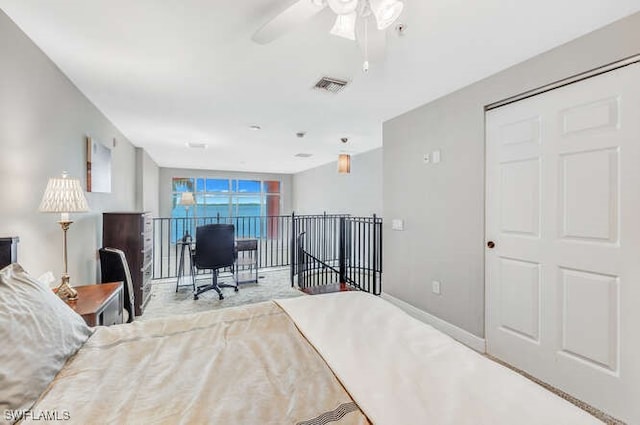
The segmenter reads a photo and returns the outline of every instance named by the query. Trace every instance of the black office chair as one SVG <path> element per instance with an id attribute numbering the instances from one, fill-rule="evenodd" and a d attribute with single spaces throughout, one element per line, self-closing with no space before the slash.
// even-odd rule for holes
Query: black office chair
<path id="1" fill-rule="evenodd" d="M 134 293 L 132 280 L 127 260 L 123 251 L 115 248 L 104 247 L 99 249 L 99 253 L 101 266 L 101 282 L 105 283 L 122 281 L 124 288 L 124 310 L 126 313 L 124 322 L 129 323 L 133 322 L 135 317 L 134 302 Z"/>
<path id="2" fill-rule="evenodd" d="M 198 286 L 194 292 L 194 300 L 197 300 L 199 295 L 204 292 L 213 289 L 218 293 L 220 301 L 224 298 L 220 288 L 225 287 L 232 287 L 237 293 L 238 289 L 237 282 L 235 285 L 218 283 L 218 274 L 220 269 L 229 267 L 233 270 L 235 259 L 235 230 L 234 225 L 228 224 L 210 224 L 208 225 L 200 226 L 196 228 L 196 236 L 195 251 L 193 257 L 193 265 L 198 269 L 212 269 L 212 283 L 208 285 Z"/>

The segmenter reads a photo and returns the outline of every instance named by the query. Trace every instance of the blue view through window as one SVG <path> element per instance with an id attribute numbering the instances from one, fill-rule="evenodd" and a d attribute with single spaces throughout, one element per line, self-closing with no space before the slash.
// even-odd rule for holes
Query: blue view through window
<path id="1" fill-rule="evenodd" d="M 206 192 L 229 192 L 229 179 L 206 179 Z"/>
<path id="2" fill-rule="evenodd" d="M 260 238 L 265 236 L 266 229 L 263 214 L 270 215 L 278 215 L 280 211 L 280 181 L 243 180 L 219 178 L 191 178 L 173 177 L 172 182 L 172 200 L 173 208 L 170 215 L 173 219 L 170 231 L 172 243 L 176 243 L 186 232 L 195 236 L 195 226 L 218 221 L 236 224 L 236 238 Z M 185 192 L 194 192 L 196 205 L 190 206 L 180 205 L 181 194 Z"/>
<path id="3" fill-rule="evenodd" d="M 246 180 L 238 180 L 238 188 L 237 192 L 242 193 L 260 193 L 261 191 L 260 185 L 260 181 Z"/>
<path id="4" fill-rule="evenodd" d="M 205 179 L 203 178 L 199 178 L 197 179 L 196 180 L 196 192 L 203 192 L 204 190 L 205 185 L 204 184 Z"/>

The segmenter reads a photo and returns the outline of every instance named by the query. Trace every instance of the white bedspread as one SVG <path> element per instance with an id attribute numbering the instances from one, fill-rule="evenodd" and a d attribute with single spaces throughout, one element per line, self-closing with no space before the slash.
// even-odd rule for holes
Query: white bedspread
<path id="1" fill-rule="evenodd" d="M 317 424 L 366 425 L 368 421 L 313 347 L 309 345 L 283 310 L 271 302 L 194 314 L 170 317 L 129 324 L 98 328 L 95 333 L 61 371 L 33 409 L 35 416 L 26 417 L 23 424 L 53 423 L 87 425 L 109 424 L 172 425 L 178 424 L 253 425 Z M 38 418 L 44 412 L 58 412 L 60 421 L 45 421 Z"/>
<path id="2" fill-rule="evenodd" d="M 348 292 L 297 298 L 277 301 L 293 320 L 301 332 L 318 351 L 368 418 L 376 425 L 424 424 L 445 425 L 515 425 L 575 425 L 601 424 L 596 418 L 518 374 L 484 357 L 431 327 L 410 317 L 396 307 L 381 299 L 364 293 Z"/>

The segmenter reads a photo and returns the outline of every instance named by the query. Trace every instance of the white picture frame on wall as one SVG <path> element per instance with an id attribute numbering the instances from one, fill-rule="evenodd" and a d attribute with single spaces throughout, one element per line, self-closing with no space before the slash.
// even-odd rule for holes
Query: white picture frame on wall
<path id="1" fill-rule="evenodd" d="M 111 149 L 88 135 L 86 140 L 87 152 L 87 192 L 107 193 L 111 193 Z"/>

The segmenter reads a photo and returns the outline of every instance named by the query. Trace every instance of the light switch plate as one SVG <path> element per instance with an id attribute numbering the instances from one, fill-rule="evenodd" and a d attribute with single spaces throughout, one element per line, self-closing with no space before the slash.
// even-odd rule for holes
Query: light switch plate
<path id="1" fill-rule="evenodd" d="M 437 295 L 440 295 L 441 293 L 441 282 L 439 281 L 432 281 L 432 292 Z"/>
<path id="2" fill-rule="evenodd" d="M 423 156 L 423 163 L 425 164 L 429 164 L 431 162 L 431 158 L 429 153 L 425 153 Z"/>
<path id="3" fill-rule="evenodd" d="M 440 163 L 441 159 L 441 157 L 440 150 L 436 150 L 432 152 L 431 157 L 431 162 L 435 164 Z"/>
<path id="4" fill-rule="evenodd" d="M 392 230 L 395 230 L 400 231 L 404 230 L 404 221 L 401 219 L 393 219 L 392 222 Z"/>

